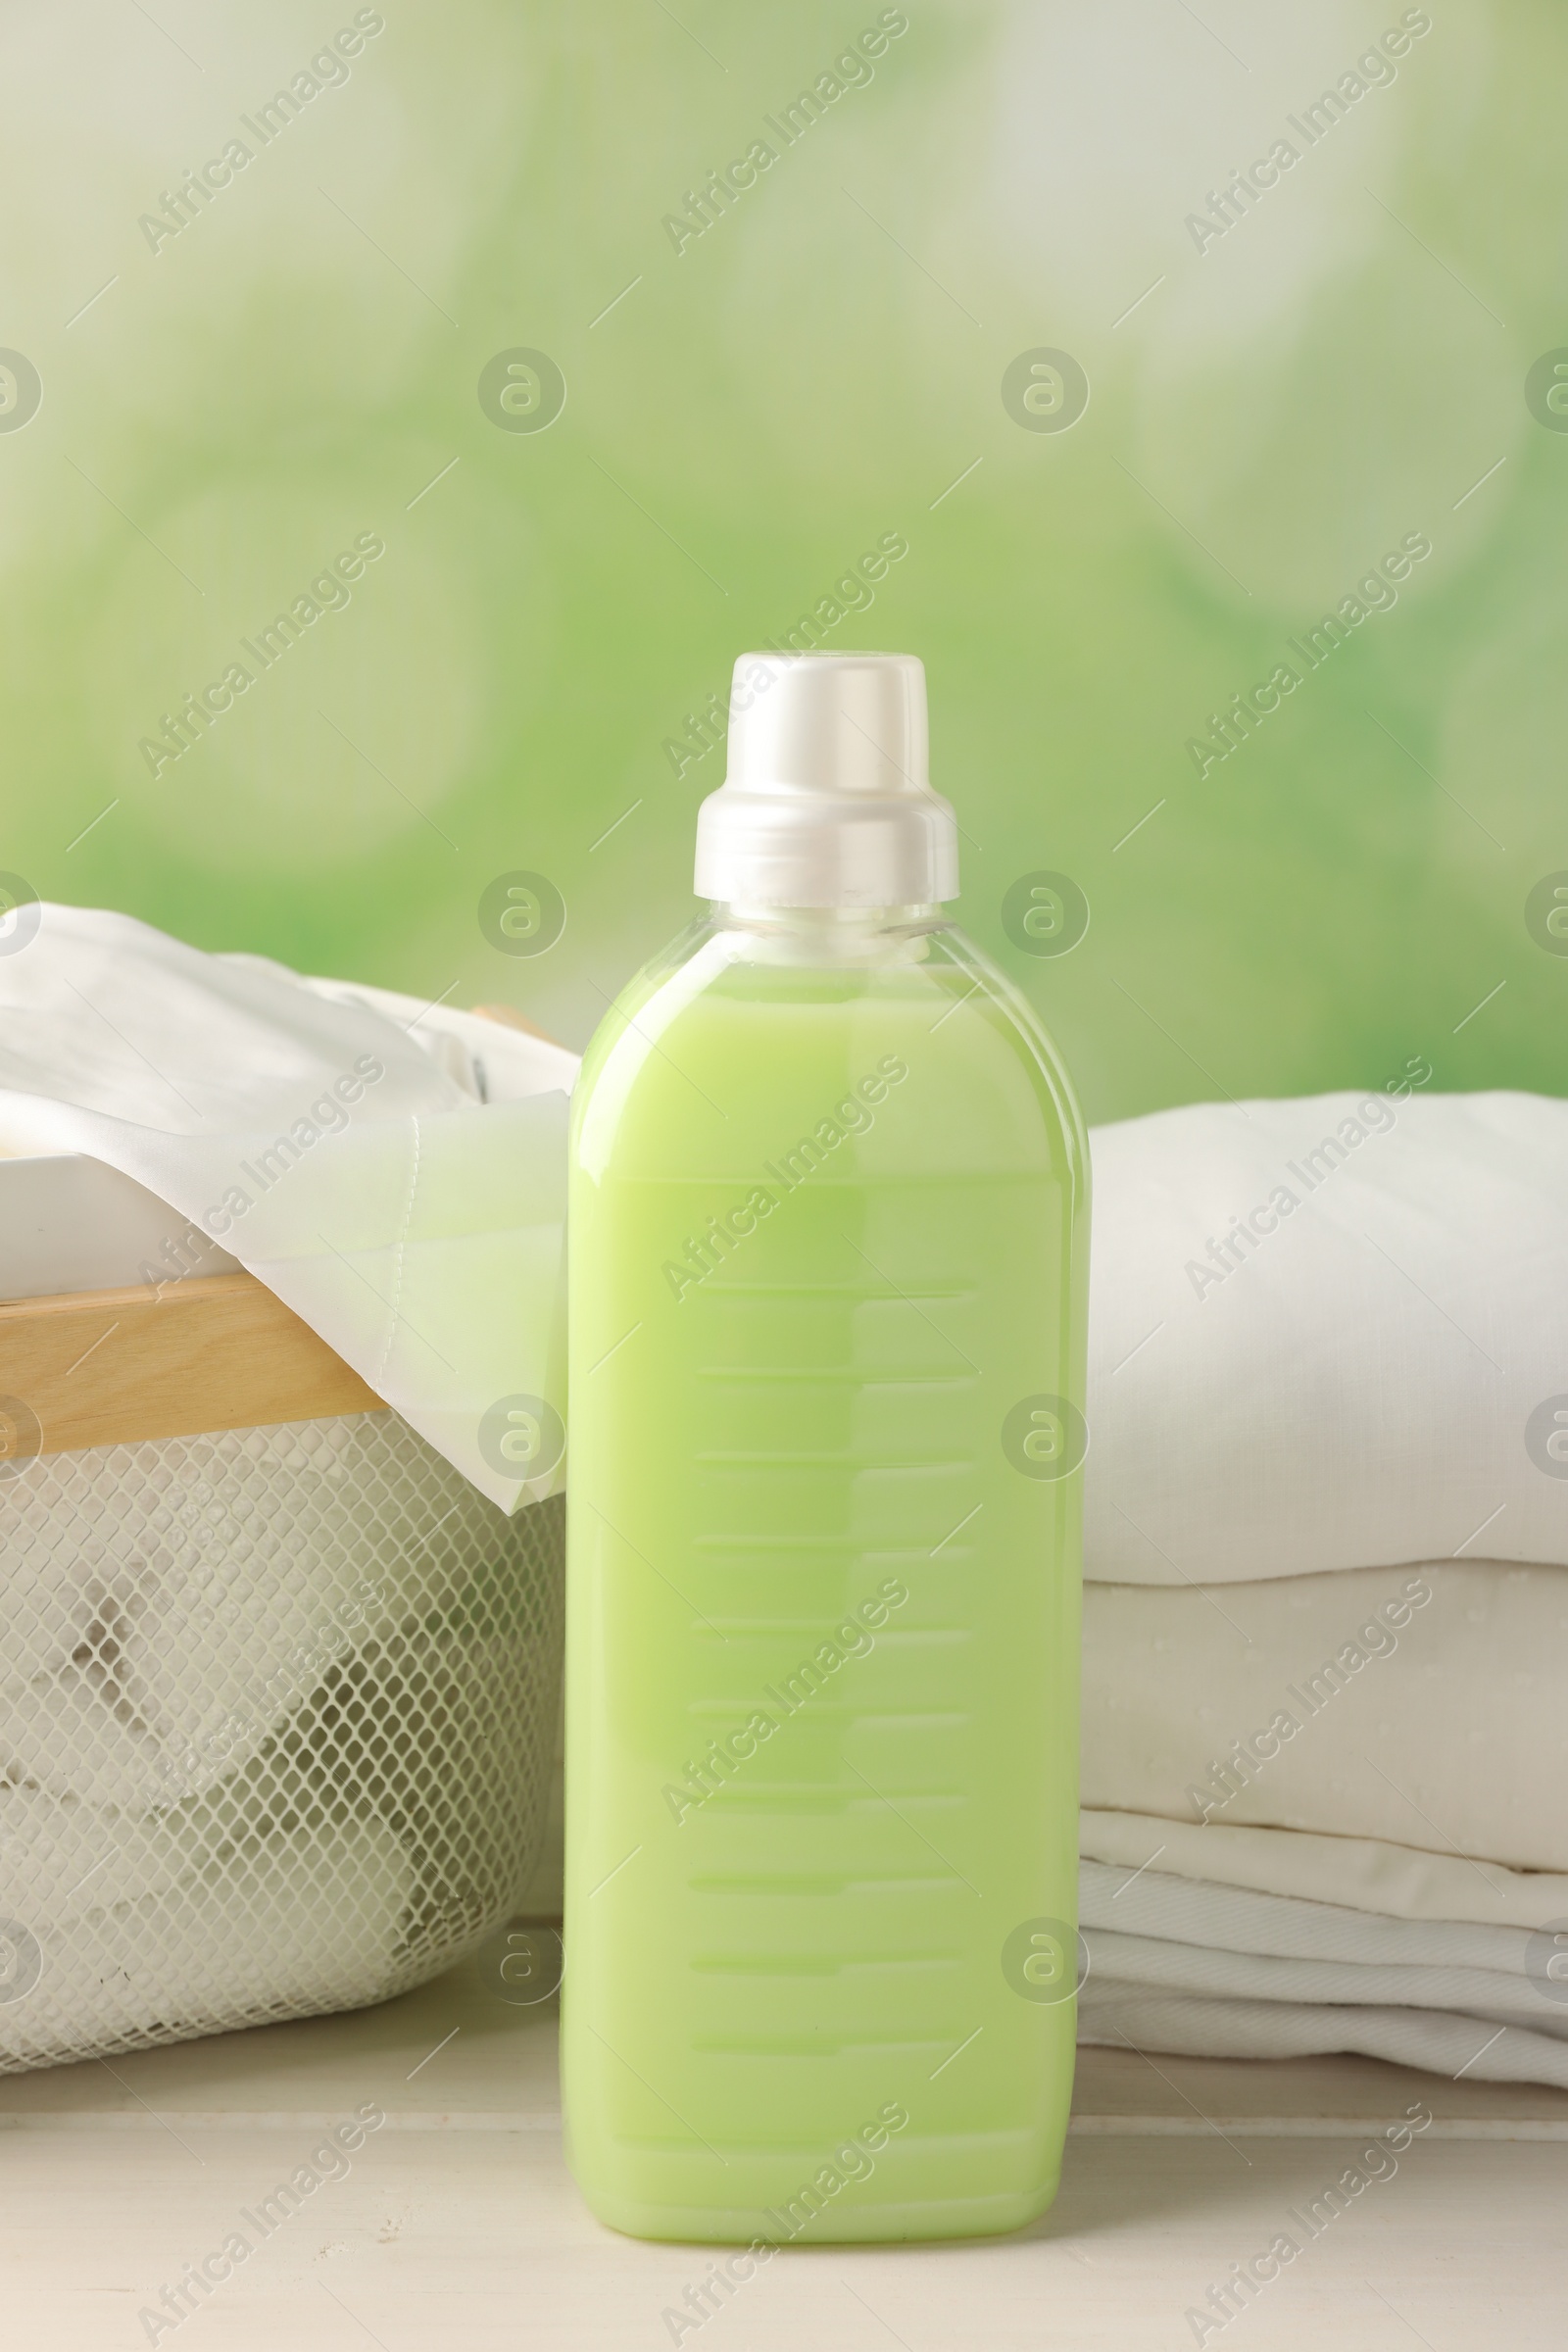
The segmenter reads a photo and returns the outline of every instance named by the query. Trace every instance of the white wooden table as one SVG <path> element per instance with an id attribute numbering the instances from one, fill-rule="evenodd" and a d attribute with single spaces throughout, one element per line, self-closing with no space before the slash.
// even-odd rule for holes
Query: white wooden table
<path id="1" fill-rule="evenodd" d="M 700 2248 L 636 2244 L 597 2226 L 577 2196 L 561 2155 L 554 2007 L 508 2007 L 470 1965 L 381 2008 L 0 2081 L 0 2343 L 10 2352 L 128 2352 L 151 2341 L 188 2352 L 424 2352 L 670 2346 L 669 2322 L 713 2259 Z M 1200 2340 L 1248 2352 L 1561 2351 L 1568 2342 L 1568 2093 L 1444 2080 L 1352 2059 L 1259 2065 L 1085 2051 L 1061 2193 L 1052 2214 L 1023 2236 L 924 2249 L 787 2248 L 682 2343 L 710 2352 L 906 2352 L 1175 2348 L 1200 2340 L 1188 2314 L 1334 2180 L 1367 2135 L 1424 2100 L 1434 2124 L 1239 2314 Z M 337 2175 L 299 2194 L 245 2262 L 173 2327 L 139 2318 L 207 2256 L 362 2105 L 386 2114 Z"/>

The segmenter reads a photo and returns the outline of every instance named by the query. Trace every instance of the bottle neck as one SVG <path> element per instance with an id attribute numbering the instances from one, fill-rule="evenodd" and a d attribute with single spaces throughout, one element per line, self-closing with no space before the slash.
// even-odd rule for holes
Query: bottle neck
<path id="1" fill-rule="evenodd" d="M 949 924 L 945 908 L 933 904 L 871 907 L 800 907 L 713 902 L 710 919 L 718 932 L 746 934 L 744 953 L 752 959 L 834 967 L 920 959 L 929 936 Z"/>

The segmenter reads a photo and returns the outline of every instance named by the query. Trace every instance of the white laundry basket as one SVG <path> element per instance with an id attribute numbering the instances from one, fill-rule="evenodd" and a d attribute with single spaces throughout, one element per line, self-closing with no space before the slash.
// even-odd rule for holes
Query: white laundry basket
<path id="1" fill-rule="evenodd" d="M 564 1501 L 560 1495 L 506 1518 L 259 1285 L 237 1273 L 193 1280 L 157 1296 L 145 1288 L 0 1305 L 0 2073 L 381 2000 L 436 1973 L 507 1916 L 536 1858 L 548 1804 L 560 1679 Z"/>

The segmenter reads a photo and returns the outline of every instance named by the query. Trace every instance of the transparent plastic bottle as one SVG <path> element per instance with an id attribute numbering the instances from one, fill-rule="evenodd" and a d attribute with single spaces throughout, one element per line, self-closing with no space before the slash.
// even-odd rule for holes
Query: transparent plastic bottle
<path id="1" fill-rule="evenodd" d="M 566 1892 L 563 2067 L 570 2163 L 595 2213 L 632 2235 L 770 2242 L 922 2238 L 1004 2231 L 1038 2216 L 1056 2187 L 1074 2061 L 1080 1480 L 1087 1258 L 1087 1148 L 1059 1059 L 1024 1001 L 941 912 L 956 886 L 952 811 L 924 783 L 924 672 L 909 657 L 745 657 L 737 663 L 728 779 L 701 815 L 697 889 L 714 903 L 622 996 L 591 1046 L 574 1100 L 571 1182 Z"/>

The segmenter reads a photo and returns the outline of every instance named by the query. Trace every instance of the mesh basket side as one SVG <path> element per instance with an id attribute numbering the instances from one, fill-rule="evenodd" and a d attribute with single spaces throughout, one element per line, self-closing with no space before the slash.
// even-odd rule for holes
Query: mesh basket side
<path id="1" fill-rule="evenodd" d="M 377 1413 L 39 1457 L 0 1485 L 0 2073 L 382 1999 L 439 1971 L 506 1913 L 537 1851 L 548 1800 L 561 1663 L 564 1502 L 559 1497 L 507 1518 L 393 1413 Z"/>

